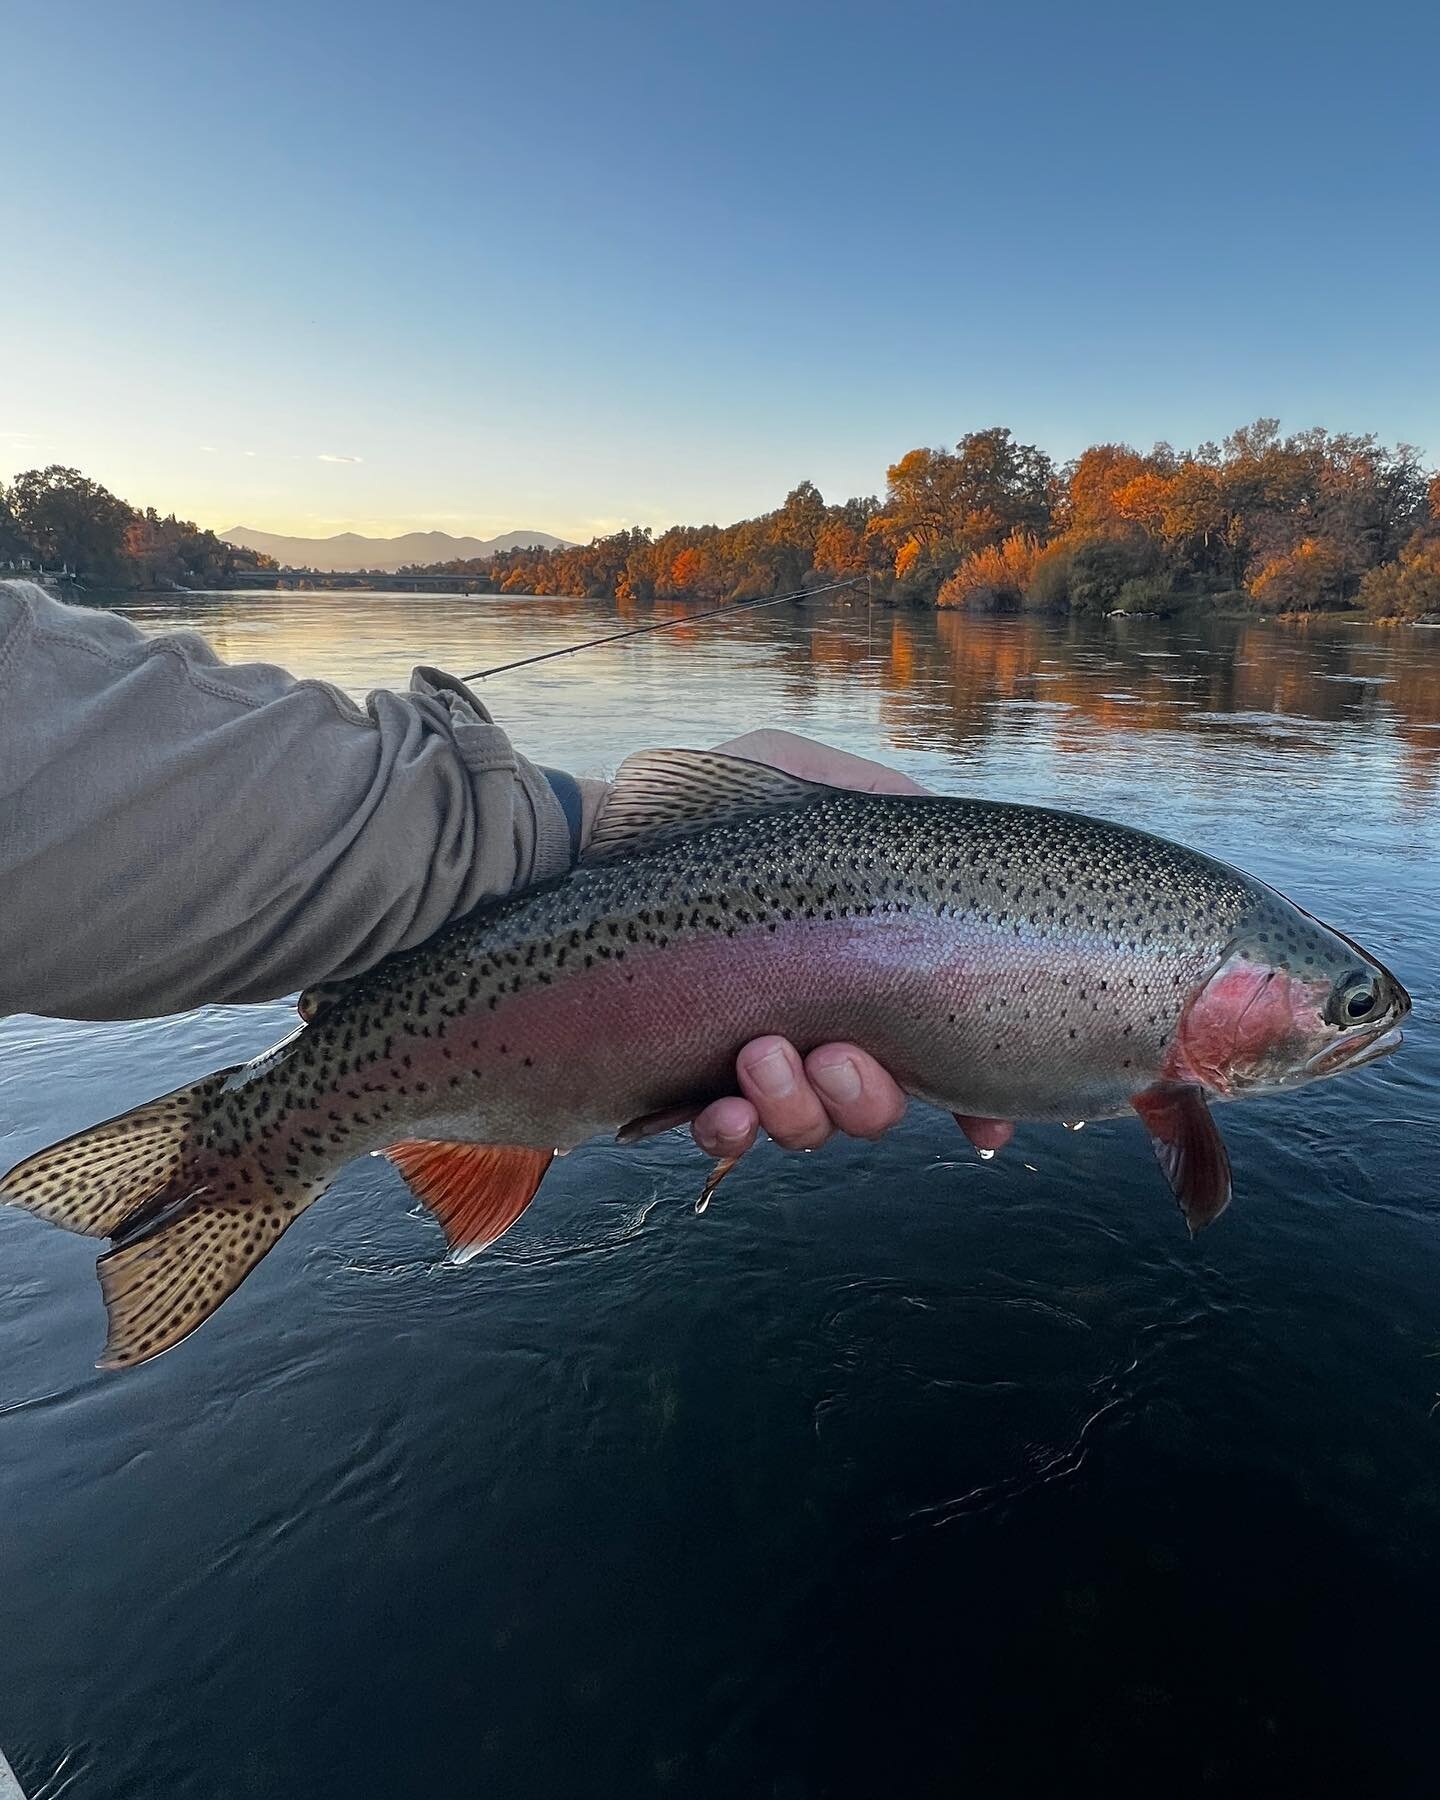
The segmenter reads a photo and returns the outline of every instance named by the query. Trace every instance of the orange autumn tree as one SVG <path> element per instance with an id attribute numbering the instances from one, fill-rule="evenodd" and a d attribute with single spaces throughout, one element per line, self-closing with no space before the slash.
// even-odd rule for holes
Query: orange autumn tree
<path id="1" fill-rule="evenodd" d="M 1051 459 L 1035 446 L 1018 442 L 1008 428 L 998 426 L 964 435 L 953 452 L 928 447 L 910 451 L 887 470 L 887 494 L 880 510 L 869 522 L 868 531 L 892 551 L 894 576 L 912 599 L 933 600 L 945 578 L 970 554 L 1000 543 L 1014 531 L 1043 532 L 1048 526 L 1055 495 L 1055 470 Z"/>
<path id="2" fill-rule="evenodd" d="M 613 597 L 632 603 L 656 597 L 761 597 L 864 574 L 875 598 L 903 604 L 998 604 L 1062 611 L 1152 611 L 1214 603 L 1275 609 L 1357 605 L 1369 571 L 1394 565 L 1416 530 L 1440 516 L 1440 479 L 1427 476 L 1413 447 L 1315 428 L 1285 435 L 1274 419 L 1259 419 L 1217 442 L 1182 451 L 1162 442 L 1145 451 L 1114 439 L 1091 446 L 1060 471 L 1046 453 L 1000 425 L 966 433 L 951 446 L 912 448 L 889 465 L 884 496 L 829 504 L 812 482 L 800 481 L 774 510 L 728 524 L 629 530 L 557 550 L 516 549 L 482 563 L 434 565 L 433 572 L 471 574 L 502 590 Z"/>
<path id="3" fill-rule="evenodd" d="M 1018 610 L 1033 580 L 1041 548 L 1039 541 L 1032 533 L 1014 531 L 1000 545 L 987 545 L 969 555 L 941 586 L 936 599 L 937 609 L 981 606 L 986 610 Z"/>
<path id="4" fill-rule="evenodd" d="M 1308 537 L 1292 548 L 1265 561 L 1251 577 L 1248 590 L 1257 603 L 1267 611 L 1300 612 L 1323 610 L 1333 606 L 1343 594 L 1346 572 L 1344 560 L 1336 546 Z"/>

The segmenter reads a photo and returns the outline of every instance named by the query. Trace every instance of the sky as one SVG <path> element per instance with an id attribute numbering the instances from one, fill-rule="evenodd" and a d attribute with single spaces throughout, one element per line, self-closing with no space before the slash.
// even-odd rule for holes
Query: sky
<path id="1" fill-rule="evenodd" d="M 1198 443 L 1261 415 L 1415 442 L 1440 464 L 1440 14 L 1433 5 L 1091 0 L 1089 4 L 650 3 L 369 4 L 369 0 L 256 0 L 226 9 L 154 0 L 0 0 L 6 74 L 0 160 L 0 479 L 50 461 L 76 465 L 131 501 L 201 521 L 304 534 L 547 529 L 578 540 L 631 523 L 724 522 L 771 508 L 802 478 L 833 499 L 883 491 L 886 465 L 907 450 L 1000 422 L 1063 459 L 1094 441 Z"/>

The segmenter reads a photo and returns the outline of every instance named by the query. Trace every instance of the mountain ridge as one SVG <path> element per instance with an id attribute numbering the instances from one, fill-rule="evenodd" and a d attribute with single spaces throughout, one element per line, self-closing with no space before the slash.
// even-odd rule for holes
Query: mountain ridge
<path id="1" fill-rule="evenodd" d="M 488 558 L 505 550 L 538 545 L 548 548 L 566 548 L 569 541 L 539 530 L 517 530 L 486 539 L 469 536 L 457 537 L 442 531 L 411 532 L 392 538 L 369 537 L 349 531 L 322 538 L 294 537 L 238 525 L 216 534 L 224 541 L 274 557 L 284 567 L 310 568 L 323 572 L 358 572 L 365 569 L 392 573 L 405 566 Z"/>

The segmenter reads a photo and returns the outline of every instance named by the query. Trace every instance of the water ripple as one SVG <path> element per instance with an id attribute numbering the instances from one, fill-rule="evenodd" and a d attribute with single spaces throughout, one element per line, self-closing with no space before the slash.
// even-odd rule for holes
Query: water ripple
<path id="1" fill-rule="evenodd" d="M 1091 1448 L 1090 1439 L 1103 1419 L 1127 1406 L 1127 1396 L 1116 1394 L 1092 1411 L 1066 1445 L 1032 1445 L 1024 1470 L 980 1484 L 962 1494 L 910 1511 L 901 1530 L 891 1538 L 897 1542 L 906 1537 L 909 1526 L 924 1530 L 938 1530 L 960 1521 L 1010 1506 L 1043 1489 L 1070 1481 L 1081 1475 Z"/>

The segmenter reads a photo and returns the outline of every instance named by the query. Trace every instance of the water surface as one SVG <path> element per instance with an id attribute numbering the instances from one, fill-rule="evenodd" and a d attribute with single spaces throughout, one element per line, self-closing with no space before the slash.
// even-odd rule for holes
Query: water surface
<path id="1" fill-rule="evenodd" d="M 1239 863 L 1369 945 L 1412 989 L 1417 1017 L 1400 1057 L 1297 1096 L 1224 1109 L 1237 1200 L 1216 1228 L 1190 1243 L 1135 1122 L 1021 1130 L 1009 1153 L 983 1164 L 944 1118 L 918 1109 L 883 1145 L 755 1155 L 696 1219 L 700 1155 L 679 1135 L 631 1152 L 598 1143 L 557 1164 L 534 1207 L 491 1255 L 458 1269 L 388 1166 L 355 1164 L 201 1334 L 129 1376 L 92 1372 L 103 1327 L 89 1244 L 0 1210 L 0 1740 L 32 1795 L 89 1800 L 506 1796 L 1034 1794 L 1062 1782 L 1115 1791 L 1433 1794 L 1433 1623 L 1440 1596 L 1440 1129 L 1435 884 L 1440 855 L 1440 633 L 1118 621 L 1084 626 L 910 615 L 821 603 L 673 630 L 486 683 L 484 696 L 527 753 L 581 771 L 605 770 L 643 743 L 708 743 L 761 723 L 783 724 L 892 761 L 938 789 L 1081 808 L 1162 832 Z M 582 602 L 327 594 L 188 596 L 129 607 L 147 630 L 198 628 L 227 660 L 271 660 L 362 694 L 429 662 L 461 673 L 655 616 Z M 0 1021 L 0 1166 L 61 1134 L 265 1047 L 294 1019 L 280 1004 L 119 1027 Z"/>

